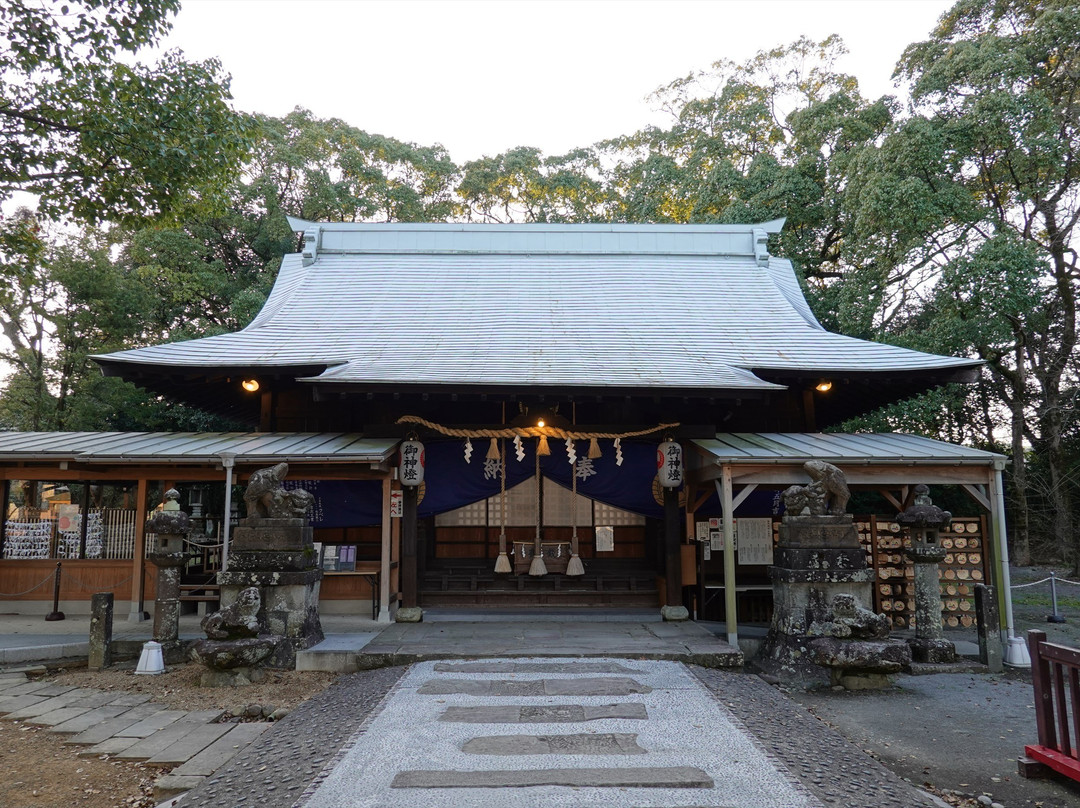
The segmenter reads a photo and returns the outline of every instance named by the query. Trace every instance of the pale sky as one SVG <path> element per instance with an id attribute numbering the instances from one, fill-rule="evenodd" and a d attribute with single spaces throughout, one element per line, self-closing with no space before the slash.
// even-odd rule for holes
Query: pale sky
<path id="1" fill-rule="evenodd" d="M 529 144 L 552 155 L 664 121 L 645 99 L 656 88 L 724 57 L 740 62 L 758 51 L 791 42 L 804 34 L 816 40 L 838 32 L 851 51 L 839 68 L 856 76 L 868 98 L 894 92 L 890 75 L 906 44 L 926 38 L 939 15 L 953 4 L 944 0 L 571 0 L 366 0 L 185 0 L 165 46 L 181 48 L 192 59 L 219 57 L 230 74 L 237 108 L 280 116 L 300 104 L 320 117 L 336 117 L 365 130 L 424 145 L 442 143 L 457 162 Z"/>

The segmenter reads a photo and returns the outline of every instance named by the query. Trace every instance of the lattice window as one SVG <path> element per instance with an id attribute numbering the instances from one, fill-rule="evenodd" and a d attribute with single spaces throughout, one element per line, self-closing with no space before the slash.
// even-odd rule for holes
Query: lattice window
<path id="1" fill-rule="evenodd" d="M 600 525 L 623 526 L 639 526 L 645 524 L 645 517 L 607 504 L 599 501 L 593 501 L 595 524 Z"/>
<path id="2" fill-rule="evenodd" d="M 460 508 L 436 515 L 436 526 L 444 527 L 486 526 L 488 517 L 486 500 L 481 500 Z"/>

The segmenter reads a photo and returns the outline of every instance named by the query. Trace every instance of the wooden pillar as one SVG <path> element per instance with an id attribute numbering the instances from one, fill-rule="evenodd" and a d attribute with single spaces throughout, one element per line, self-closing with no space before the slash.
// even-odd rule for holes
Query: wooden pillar
<path id="1" fill-rule="evenodd" d="M 403 497 L 402 537 L 401 550 L 401 578 L 402 608 L 409 608 L 418 606 L 417 590 L 418 586 L 417 573 L 417 522 L 418 486 L 403 486 Z"/>
<path id="2" fill-rule="evenodd" d="M 10 505 L 10 494 L 11 480 L 0 480 L 0 558 L 3 558 L 3 552 L 6 540 L 6 525 L 8 518 L 8 512 Z"/>
<path id="3" fill-rule="evenodd" d="M 380 558 L 379 597 L 379 622 L 390 622 L 394 616 L 390 613 L 391 561 L 391 528 L 392 524 L 391 509 L 391 479 L 387 477 L 382 480 L 381 550 Z"/>
<path id="4" fill-rule="evenodd" d="M 80 501 L 81 516 L 80 521 L 80 535 L 78 555 L 78 559 L 85 559 L 89 517 L 90 489 L 90 485 L 89 481 L 84 481 Z"/>
<path id="5" fill-rule="evenodd" d="M 131 582 L 129 622 L 141 622 L 144 618 L 145 535 L 145 527 L 147 519 L 147 505 L 148 481 L 144 478 L 140 478 L 137 483 L 137 491 L 135 499 L 135 517 L 132 577 Z"/>
<path id="6" fill-rule="evenodd" d="M 724 569 L 725 604 L 727 641 L 733 648 L 738 648 L 737 610 L 737 600 L 735 566 L 735 532 L 731 469 L 729 465 L 722 466 L 721 501 L 723 516 L 723 531 L 724 549 L 723 553 Z"/>
<path id="7" fill-rule="evenodd" d="M 681 533 L 679 513 L 678 490 L 674 488 L 664 488 L 663 493 L 665 520 L 664 541 L 665 554 L 666 606 L 682 606 L 681 546 Z"/>

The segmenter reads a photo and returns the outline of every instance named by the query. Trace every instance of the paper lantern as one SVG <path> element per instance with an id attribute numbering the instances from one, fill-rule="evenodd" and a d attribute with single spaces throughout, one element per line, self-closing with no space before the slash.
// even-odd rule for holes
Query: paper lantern
<path id="1" fill-rule="evenodd" d="M 399 476 L 402 485 L 412 487 L 419 486 L 424 480 L 425 456 L 423 443 L 413 440 L 406 440 L 401 443 L 400 450 Z"/>
<path id="2" fill-rule="evenodd" d="M 683 482 L 683 458 L 681 445 L 672 441 L 665 441 L 659 445 L 657 454 L 658 478 L 661 485 L 666 488 L 678 488 Z"/>

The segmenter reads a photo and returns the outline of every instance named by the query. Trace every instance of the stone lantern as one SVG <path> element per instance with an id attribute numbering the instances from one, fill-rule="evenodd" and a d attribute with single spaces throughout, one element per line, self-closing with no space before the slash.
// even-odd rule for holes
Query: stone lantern
<path id="1" fill-rule="evenodd" d="M 156 542 L 147 557 L 158 569 L 156 592 L 153 635 L 167 653 L 178 644 L 179 631 L 181 571 L 188 557 L 184 547 L 185 540 L 192 528 L 188 514 L 178 508 L 179 492 L 171 488 L 165 495 L 166 500 L 162 510 L 146 522 L 146 532 L 156 534 Z"/>
<path id="2" fill-rule="evenodd" d="M 953 643 L 945 639 L 941 616 L 941 602 L 938 566 L 946 556 L 946 550 L 938 541 L 939 531 L 951 524 L 951 513 L 932 504 L 927 485 L 918 485 L 915 489 L 915 503 L 897 516 L 896 521 L 909 533 L 910 545 L 904 550 L 914 567 L 915 603 L 915 638 L 910 640 L 913 659 L 920 662 L 947 663 L 955 661 L 956 653 Z"/>

